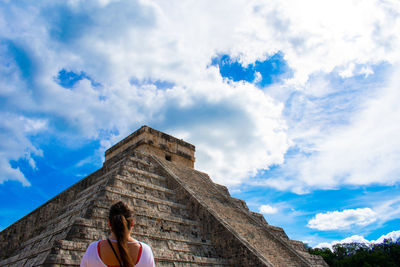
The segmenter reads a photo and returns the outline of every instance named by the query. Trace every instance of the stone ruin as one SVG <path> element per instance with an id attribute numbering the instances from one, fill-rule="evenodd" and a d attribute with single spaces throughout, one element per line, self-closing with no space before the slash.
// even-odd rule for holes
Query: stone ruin
<path id="1" fill-rule="evenodd" d="M 272 267 L 303 266 L 328 267 L 320 256 L 310 255 L 300 241 L 290 240 L 281 227 L 269 225 L 261 214 L 250 211 L 244 201 L 231 197 L 226 187 L 213 183 L 207 174 L 194 169 L 194 159 L 195 146 L 154 129 L 144 126 L 106 151 L 106 158 L 102 167 L 5 229 L 0 234 L 0 266 L 79 266 L 82 257 L 89 243 L 107 237 L 109 233 L 107 218 L 109 207 L 119 199 L 134 207 L 136 224 L 132 236 L 151 245 L 157 266 L 267 266 Z"/>

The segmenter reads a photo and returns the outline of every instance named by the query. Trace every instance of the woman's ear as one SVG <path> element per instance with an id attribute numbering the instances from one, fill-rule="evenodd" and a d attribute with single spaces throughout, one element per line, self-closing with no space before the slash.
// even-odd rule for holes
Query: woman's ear
<path id="1" fill-rule="evenodd" d="M 108 222 L 108 226 L 111 227 L 111 224 L 109 219 Z"/>
<path id="2" fill-rule="evenodd" d="M 133 229 L 132 228 L 134 225 L 134 218 L 130 218 L 129 221 L 129 229 Z"/>

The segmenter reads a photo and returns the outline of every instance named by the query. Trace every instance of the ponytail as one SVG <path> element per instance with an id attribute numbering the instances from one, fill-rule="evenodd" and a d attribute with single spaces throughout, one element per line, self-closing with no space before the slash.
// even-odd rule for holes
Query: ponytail
<path id="1" fill-rule="evenodd" d="M 127 233 L 129 232 L 130 222 L 126 219 L 132 216 L 130 211 L 128 207 L 122 202 L 118 202 L 111 207 L 109 217 L 111 228 L 113 232 L 117 237 L 117 241 L 118 249 L 120 253 L 122 264 L 125 267 L 129 267 L 134 266 L 133 261 L 128 252 L 127 243 Z"/>

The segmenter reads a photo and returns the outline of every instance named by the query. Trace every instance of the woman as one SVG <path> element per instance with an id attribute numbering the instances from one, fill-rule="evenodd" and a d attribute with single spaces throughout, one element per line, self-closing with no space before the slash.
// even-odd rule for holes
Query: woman
<path id="1" fill-rule="evenodd" d="M 131 212 L 127 205 L 122 202 L 119 202 L 111 206 L 109 214 L 109 225 L 111 229 L 110 239 L 97 241 L 90 244 L 81 261 L 81 267 L 112 267 L 116 266 L 131 267 L 155 267 L 153 254 L 151 248 L 146 244 L 133 239 L 130 235 L 131 230 L 134 224 Z"/>

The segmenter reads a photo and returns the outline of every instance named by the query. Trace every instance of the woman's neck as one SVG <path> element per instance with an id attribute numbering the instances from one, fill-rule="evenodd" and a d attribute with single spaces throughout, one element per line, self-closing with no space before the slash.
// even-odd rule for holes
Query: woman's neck
<path id="1" fill-rule="evenodd" d="M 116 236 L 112 231 L 109 237 L 109 239 L 116 240 L 117 240 L 117 237 Z M 134 239 L 133 239 L 129 234 L 126 236 L 126 240 L 132 242 L 136 240 Z"/>

